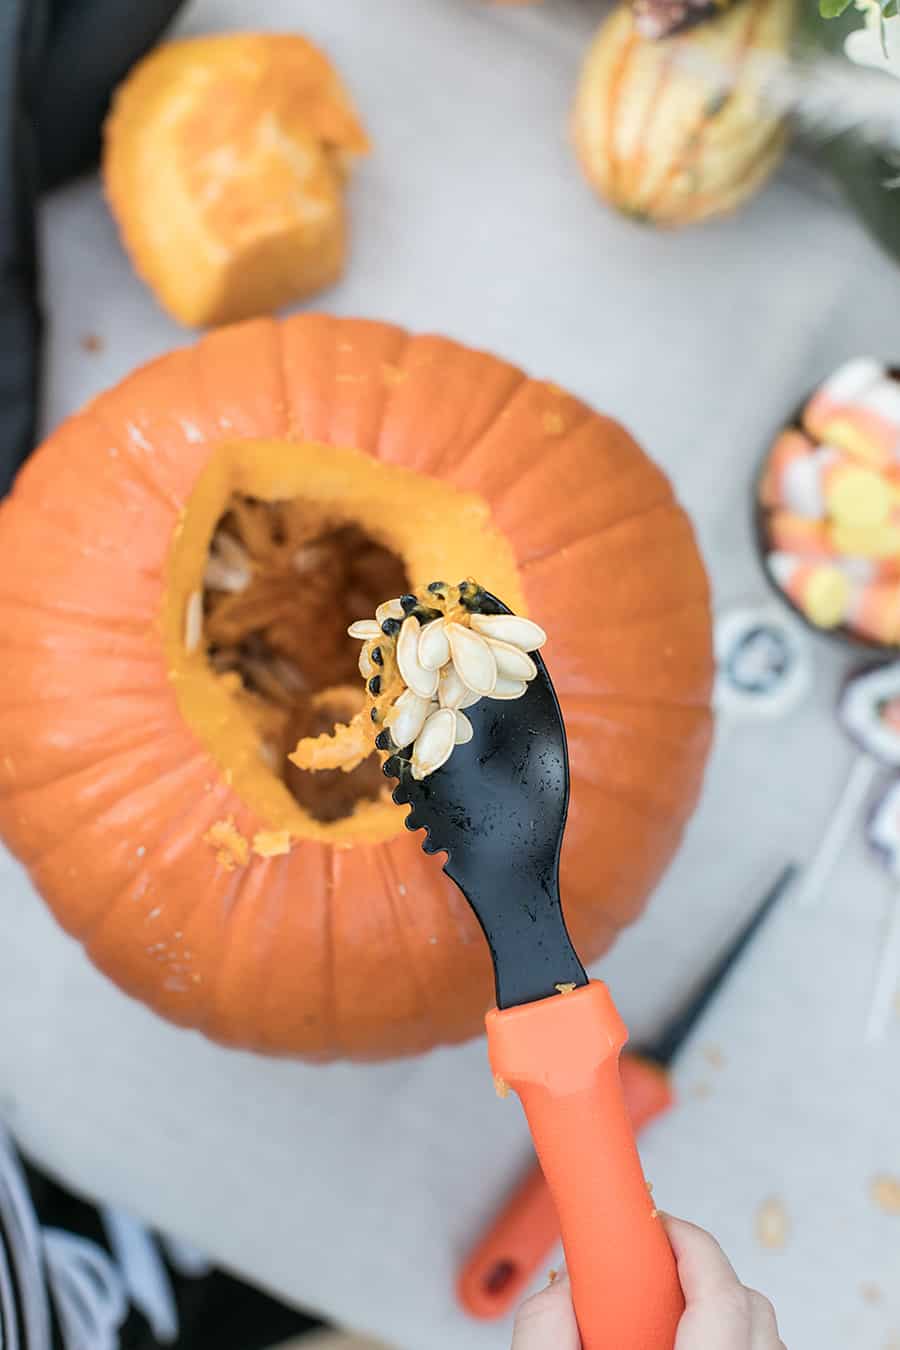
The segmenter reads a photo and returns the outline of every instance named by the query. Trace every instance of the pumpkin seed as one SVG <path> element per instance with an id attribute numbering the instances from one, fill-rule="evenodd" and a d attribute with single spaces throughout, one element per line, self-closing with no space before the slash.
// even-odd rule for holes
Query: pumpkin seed
<path id="1" fill-rule="evenodd" d="M 474 733 L 474 729 L 470 721 L 463 712 L 457 710 L 456 715 L 456 727 L 455 744 L 460 745 L 467 744 L 473 739 Z"/>
<path id="2" fill-rule="evenodd" d="M 204 572 L 204 585 L 209 588 L 230 593 L 239 593 L 247 588 L 252 578 L 251 572 L 247 569 L 238 568 L 230 565 L 221 558 L 212 553 L 207 560 Z"/>
<path id="3" fill-rule="evenodd" d="M 495 687 L 490 697 L 501 700 L 511 700 L 519 698 L 526 692 L 527 686 L 526 682 L 509 678 L 504 676 L 498 676 Z"/>
<path id="4" fill-rule="evenodd" d="M 478 695 L 488 695 L 493 692 L 497 679 L 497 664 L 488 642 L 477 633 L 456 623 L 450 623 L 446 627 L 453 663 L 465 685 Z"/>
<path id="5" fill-rule="evenodd" d="M 375 617 L 379 624 L 383 624 L 385 620 L 389 619 L 402 620 L 404 617 L 404 611 L 399 597 L 385 602 L 378 606 Z"/>
<path id="6" fill-rule="evenodd" d="M 439 676 L 437 670 L 426 670 L 419 662 L 418 649 L 420 629 L 417 619 L 408 616 L 404 621 L 397 641 L 396 656 L 400 673 L 407 686 L 421 697 L 431 699 L 437 692 Z"/>
<path id="7" fill-rule="evenodd" d="M 350 625 L 347 631 L 349 636 L 356 639 L 367 640 L 381 635 L 381 627 L 380 622 L 373 620 L 359 620 Z"/>
<path id="8" fill-rule="evenodd" d="M 418 696 L 412 689 L 407 689 L 400 696 L 386 715 L 385 722 L 390 731 L 394 743 L 401 748 L 412 744 L 420 734 L 433 708 L 431 700 Z"/>
<path id="9" fill-rule="evenodd" d="M 367 680 L 373 675 L 375 669 L 371 661 L 368 649 L 364 646 L 360 653 L 358 663 L 359 671 L 363 678 Z"/>
<path id="10" fill-rule="evenodd" d="M 421 630 L 418 646 L 418 660 L 425 670 L 441 669 L 450 659 L 450 648 L 443 620 L 439 619 L 429 623 Z"/>
<path id="11" fill-rule="evenodd" d="M 471 622 L 473 630 L 486 637 L 515 646 L 526 652 L 537 650 L 545 644 L 547 636 L 544 630 L 534 622 L 516 615 L 491 615 L 473 614 Z"/>
<path id="12" fill-rule="evenodd" d="M 478 702 L 481 696 L 475 693 L 467 687 L 453 665 L 449 665 L 441 671 L 439 685 L 439 703 L 443 707 L 459 710 L 472 706 Z"/>
<path id="13" fill-rule="evenodd" d="M 413 778 L 421 780 L 442 766 L 449 758 L 454 747 L 456 732 L 456 715 L 452 710 L 444 708 L 431 714 L 427 719 L 421 732 L 415 742 L 411 762 L 411 770 Z"/>
<path id="14" fill-rule="evenodd" d="M 498 675 L 511 679 L 528 681 L 534 679 L 537 674 L 537 667 L 524 650 L 510 643 L 489 639 L 489 645 L 494 655 L 497 665 Z"/>
<path id="15" fill-rule="evenodd" d="M 203 636 L 203 625 L 204 613 L 202 592 L 196 590 L 188 597 L 185 616 L 185 633 L 184 640 L 187 651 L 193 653 L 199 649 Z"/>

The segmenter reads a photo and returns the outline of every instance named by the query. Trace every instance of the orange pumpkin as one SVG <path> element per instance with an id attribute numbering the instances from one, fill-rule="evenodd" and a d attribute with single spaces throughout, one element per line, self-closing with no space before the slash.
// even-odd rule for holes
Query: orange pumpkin
<path id="1" fill-rule="evenodd" d="M 398 589 L 470 574 L 549 630 L 547 653 L 571 737 L 572 803 L 561 875 L 572 935 L 585 959 L 594 959 L 637 914 L 675 848 L 698 793 L 710 737 L 711 648 L 707 581 L 690 526 L 664 478 L 622 428 L 565 393 L 489 355 L 375 322 L 304 316 L 234 325 L 145 366 L 60 427 L 27 464 L 0 513 L 0 645 L 0 830 L 63 925 L 117 984 L 165 1016 L 228 1044 L 313 1058 L 395 1056 L 474 1035 L 492 998 L 488 953 L 473 916 L 434 858 L 424 856 L 371 761 L 331 781 L 290 768 L 283 749 L 344 714 L 363 684 L 354 673 L 359 648 L 342 629 Z"/>

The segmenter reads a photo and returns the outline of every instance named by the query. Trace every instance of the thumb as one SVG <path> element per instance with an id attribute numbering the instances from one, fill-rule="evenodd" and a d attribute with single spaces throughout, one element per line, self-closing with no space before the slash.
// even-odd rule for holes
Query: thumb
<path id="1" fill-rule="evenodd" d="M 512 1350 L 582 1350 L 567 1276 L 562 1276 L 544 1290 L 528 1299 L 521 1306 L 516 1317 L 512 1346 Z"/>

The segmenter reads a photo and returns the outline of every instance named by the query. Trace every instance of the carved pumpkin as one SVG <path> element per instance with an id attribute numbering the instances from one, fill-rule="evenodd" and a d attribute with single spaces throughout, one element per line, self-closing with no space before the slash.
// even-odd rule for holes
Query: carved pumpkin
<path id="1" fill-rule="evenodd" d="M 549 631 L 547 655 L 568 721 L 573 798 L 563 863 L 563 894 L 573 936 L 586 960 L 598 956 L 640 909 L 675 847 L 699 790 L 710 734 L 711 653 L 707 582 L 690 527 L 667 482 L 622 428 L 562 391 L 486 354 L 375 322 L 305 316 L 229 327 L 147 365 L 63 424 L 30 460 L 0 511 L 0 744 L 0 830 L 59 920 L 115 982 L 164 1016 L 228 1044 L 315 1058 L 393 1056 L 474 1035 L 492 998 L 487 949 L 466 903 L 405 826 L 372 759 L 348 775 L 302 773 L 286 760 L 298 737 L 339 721 L 363 690 L 346 624 L 403 589 L 471 574 Z"/>

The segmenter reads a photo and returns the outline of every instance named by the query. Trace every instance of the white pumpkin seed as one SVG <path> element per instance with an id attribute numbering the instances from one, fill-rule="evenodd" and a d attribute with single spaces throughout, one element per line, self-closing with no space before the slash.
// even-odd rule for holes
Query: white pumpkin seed
<path id="1" fill-rule="evenodd" d="M 430 622 L 423 627 L 420 634 L 418 648 L 418 658 L 421 665 L 428 670 L 439 669 L 450 660 L 450 649 L 443 619 L 438 619 Z"/>
<path id="2" fill-rule="evenodd" d="M 453 663 L 465 685 L 479 695 L 492 694 L 497 678 L 497 665 L 487 641 L 472 630 L 451 622 L 446 627 Z"/>
<path id="3" fill-rule="evenodd" d="M 471 621 L 473 629 L 486 637 L 510 644 L 527 652 L 537 650 L 545 644 L 547 636 L 544 630 L 534 622 L 516 615 L 489 615 L 473 614 Z"/>
<path id="4" fill-rule="evenodd" d="M 406 689 L 389 710 L 384 719 L 385 724 L 390 730 L 394 744 L 401 748 L 411 745 L 420 734 L 428 717 L 434 709 L 432 702 L 419 696 L 411 689 Z"/>
<path id="5" fill-rule="evenodd" d="M 458 710 L 470 707 L 477 703 L 481 696 L 475 693 L 466 686 L 453 665 L 449 664 L 440 673 L 440 679 L 438 695 L 440 706 Z"/>
<path id="6" fill-rule="evenodd" d="M 488 639 L 490 647 L 494 655 L 497 664 L 498 676 L 514 680 L 522 680 L 529 681 L 535 678 L 537 673 L 537 668 L 530 656 L 520 648 L 510 643 L 500 642 L 494 639 Z"/>
<path id="7" fill-rule="evenodd" d="M 374 620 L 359 620 L 350 625 L 347 631 L 350 637 L 361 640 L 367 640 L 381 636 L 381 628 L 379 623 Z"/>
<path id="8" fill-rule="evenodd" d="M 188 597 L 185 616 L 185 633 L 184 640 L 186 649 L 190 653 L 197 651 L 200 647 L 203 635 L 203 621 L 204 617 L 203 604 L 203 597 L 201 591 L 195 591 Z"/>
<path id="9" fill-rule="evenodd" d="M 461 745 L 466 744 L 471 741 L 474 735 L 474 729 L 470 721 L 463 712 L 457 710 L 456 717 L 456 728 L 455 745 Z"/>
<path id="10" fill-rule="evenodd" d="M 215 534 L 212 547 L 214 552 L 219 554 L 226 563 L 233 567 L 250 571 L 252 567 L 251 556 L 240 542 L 227 531 L 221 530 Z"/>
<path id="11" fill-rule="evenodd" d="M 436 693 L 438 688 L 439 674 L 437 670 L 426 670 L 420 663 L 418 657 L 418 647 L 420 628 L 418 621 L 414 616 L 409 616 L 404 620 L 397 639 L 396 658 L 400 673 L 406 685 L 422 698 L 431 699 Z"/>
<path id="12" fill-rule="evenodd" d="M 440 709 L 427 719 L 421 732 L 414 745 L 411 763 L 412 776 L 417 780 L 421 780 L 442 766 L 449 758 L 454 747 L 456 731 L 456 715 L 451 709 Z"/>
<path id="13" fill-rule="evenodd" d="M 377 668 L 371 660 L 367 647 L 363 647 L 360 653 L 358 664 L 359 671 L 363 678 L 367 680 L 376 672 Z"/>
<path id="14" fill-rule="evenodd" d="M 269 769 L 276 770 L 279 764 L 279 758 L 278 751 L 275 745 L 268 741 L 264 740 L 258 744 L 258 752 L 260 757 Z"/>
<path id="15" fill-rule="evenodd" d="M 490 697 L 501 700 L 510 700 L 520 698 L 526 691 L 528 685 L 525 681 L 510 679 L 504 676 L 498 676 L 494 691 Z"/>
<path id="16" fill-rule="evenodd" d="M 404 614 L 399 598 L 386 601 L 377 607 L 375 616 L 379 626 L 387 619 L 391 618 L 399 620 L 403 620 Z"/>
<path id="17" fill-rule="evenodd" d="M 221 558 L 213 554 L 208 557 L 204 573 L 204 585 L 210 588 L 231 593 L 239 593 L 247 588 L 252 580 L 250 570 L 231 566 Z"/>

